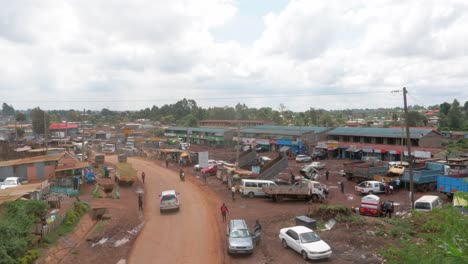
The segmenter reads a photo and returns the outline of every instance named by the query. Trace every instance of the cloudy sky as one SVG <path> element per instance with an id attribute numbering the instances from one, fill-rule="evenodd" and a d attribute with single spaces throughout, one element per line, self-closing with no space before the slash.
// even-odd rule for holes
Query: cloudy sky
<path id="1" fill-rule="evenodd" d="M 136 110 L 175 102 L 185 97 L 195 99 L 202 107 L 219 106 L 233 106 L 239 102 L 252 107 L 268 106 L 276 109 L 281 104 L 294 111 L 304 111 L 311 107 L 328 109 L 369 108 L 402 106 L 402 95 L 391 91 L 407 87 L 410 93 L 408 99 L 410 105 L 434 105 L 457 98 L 463 104 L 468 98 L 468 0 L 428 0 L 361 1 L 267 0 L 95 0 L 91 1 L 75 0 L 0 0 L 0 102 L 11 104 L 18 110 L 38 106 L 44 109 L 89 109 Z"/>

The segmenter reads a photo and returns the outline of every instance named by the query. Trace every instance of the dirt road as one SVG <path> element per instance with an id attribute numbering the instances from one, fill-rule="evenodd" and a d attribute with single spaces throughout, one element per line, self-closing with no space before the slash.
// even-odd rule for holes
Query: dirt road
<path id="1" fill-rule="evenodd" d="M 133 246 L 128 261 L 130 263 L 225 263 L 224 244 L 219 241 L 224 241 L 221 235 L 221 223 L 218 213 L 219 203 L 214 195 L 210 197 L 207 193 L 189 180 L 180 183 L 178 175 L 173 171 L 157 165 L 150 161 L 133 158 L 128 159 L 138 171 L 139 176 L 143 170 L 146 175 L 144 190 L 144 213 L 145 225 Z M 164 190 L 174 189 L 180 193 L 180 210 L 161 214 L 159 210 L 159 194 Z"/>

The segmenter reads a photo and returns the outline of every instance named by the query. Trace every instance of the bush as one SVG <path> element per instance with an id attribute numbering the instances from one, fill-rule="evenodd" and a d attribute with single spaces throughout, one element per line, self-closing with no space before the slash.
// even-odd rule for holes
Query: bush
<path id="1" fill-rule="evenodd" d="M 34 263 L 34 262 L 38 257 L 39 259 L 39 251 L 35 249 L 31 249 L 33 250 L 28 250 L 24 256 L 20 258 L 18 258 L 18 264 L 27 264 Z"/>
<path id="2" fill-rule="evenodd" d="M 19 258 L 25 256 L 29 246 L 32 244 L 31 228 L 34 222 L 42 217 L 45 213 L 48 205 L 45 201 L 29 201 L 17 200 L 19 201 L 5 202 L 0 208 L 0 263 L 16 263 Z M 29 257 L 34 253 L 30 253 Z"/>

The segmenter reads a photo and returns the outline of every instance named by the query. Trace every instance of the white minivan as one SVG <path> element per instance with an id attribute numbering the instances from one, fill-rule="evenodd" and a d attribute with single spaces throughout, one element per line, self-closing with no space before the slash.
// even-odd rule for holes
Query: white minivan
<path id="1" fill-rule="evenodd" d="M 425 195 L 415 201 L 414 208 L 417 211 L 431 211 L 436 208 L 441 208 L 442 206 L 442 200 L 438 196 L 430 195 Z"/>
<path id="2" fill-rule="evenodd" d="M 276 186 L 276 183 L 272 181 L 268 180 L 245 179 L 244 179 L 242 179 L 241 182 L 240 190 L 242 195 L 246 195 L 252 198 L 252 197 L 259 196 L 265 196 L 265 194 L 263 191 L 262 187 Z"/>

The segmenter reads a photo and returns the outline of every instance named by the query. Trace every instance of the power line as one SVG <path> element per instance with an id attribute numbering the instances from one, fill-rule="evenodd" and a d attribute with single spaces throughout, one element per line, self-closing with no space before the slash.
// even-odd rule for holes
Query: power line
<path id="1" fill-rule="evenodd" d="M 234 97 L 197 97 L 189 99 L 202 101 L 205 100 L 222 100 L 245 99 L 252 99 L 275 98 L 281 98 L 304 97 L 309 97 L 332 96 L 360 95 L 377 94 L 385 93 L 389 93 L 392 91 L 389 90 L 385 91 L 359 92 L 334 93 L 318 94 L 300 94 L 278 95 L 266 95 Z M 125 102 L 152 102 L 173 100 L 173 98 L 167 98 L 165 99 L 122 99 L 100 100 L 19 100 L 9 101 L 9 103 L 102 103 Z"/>

